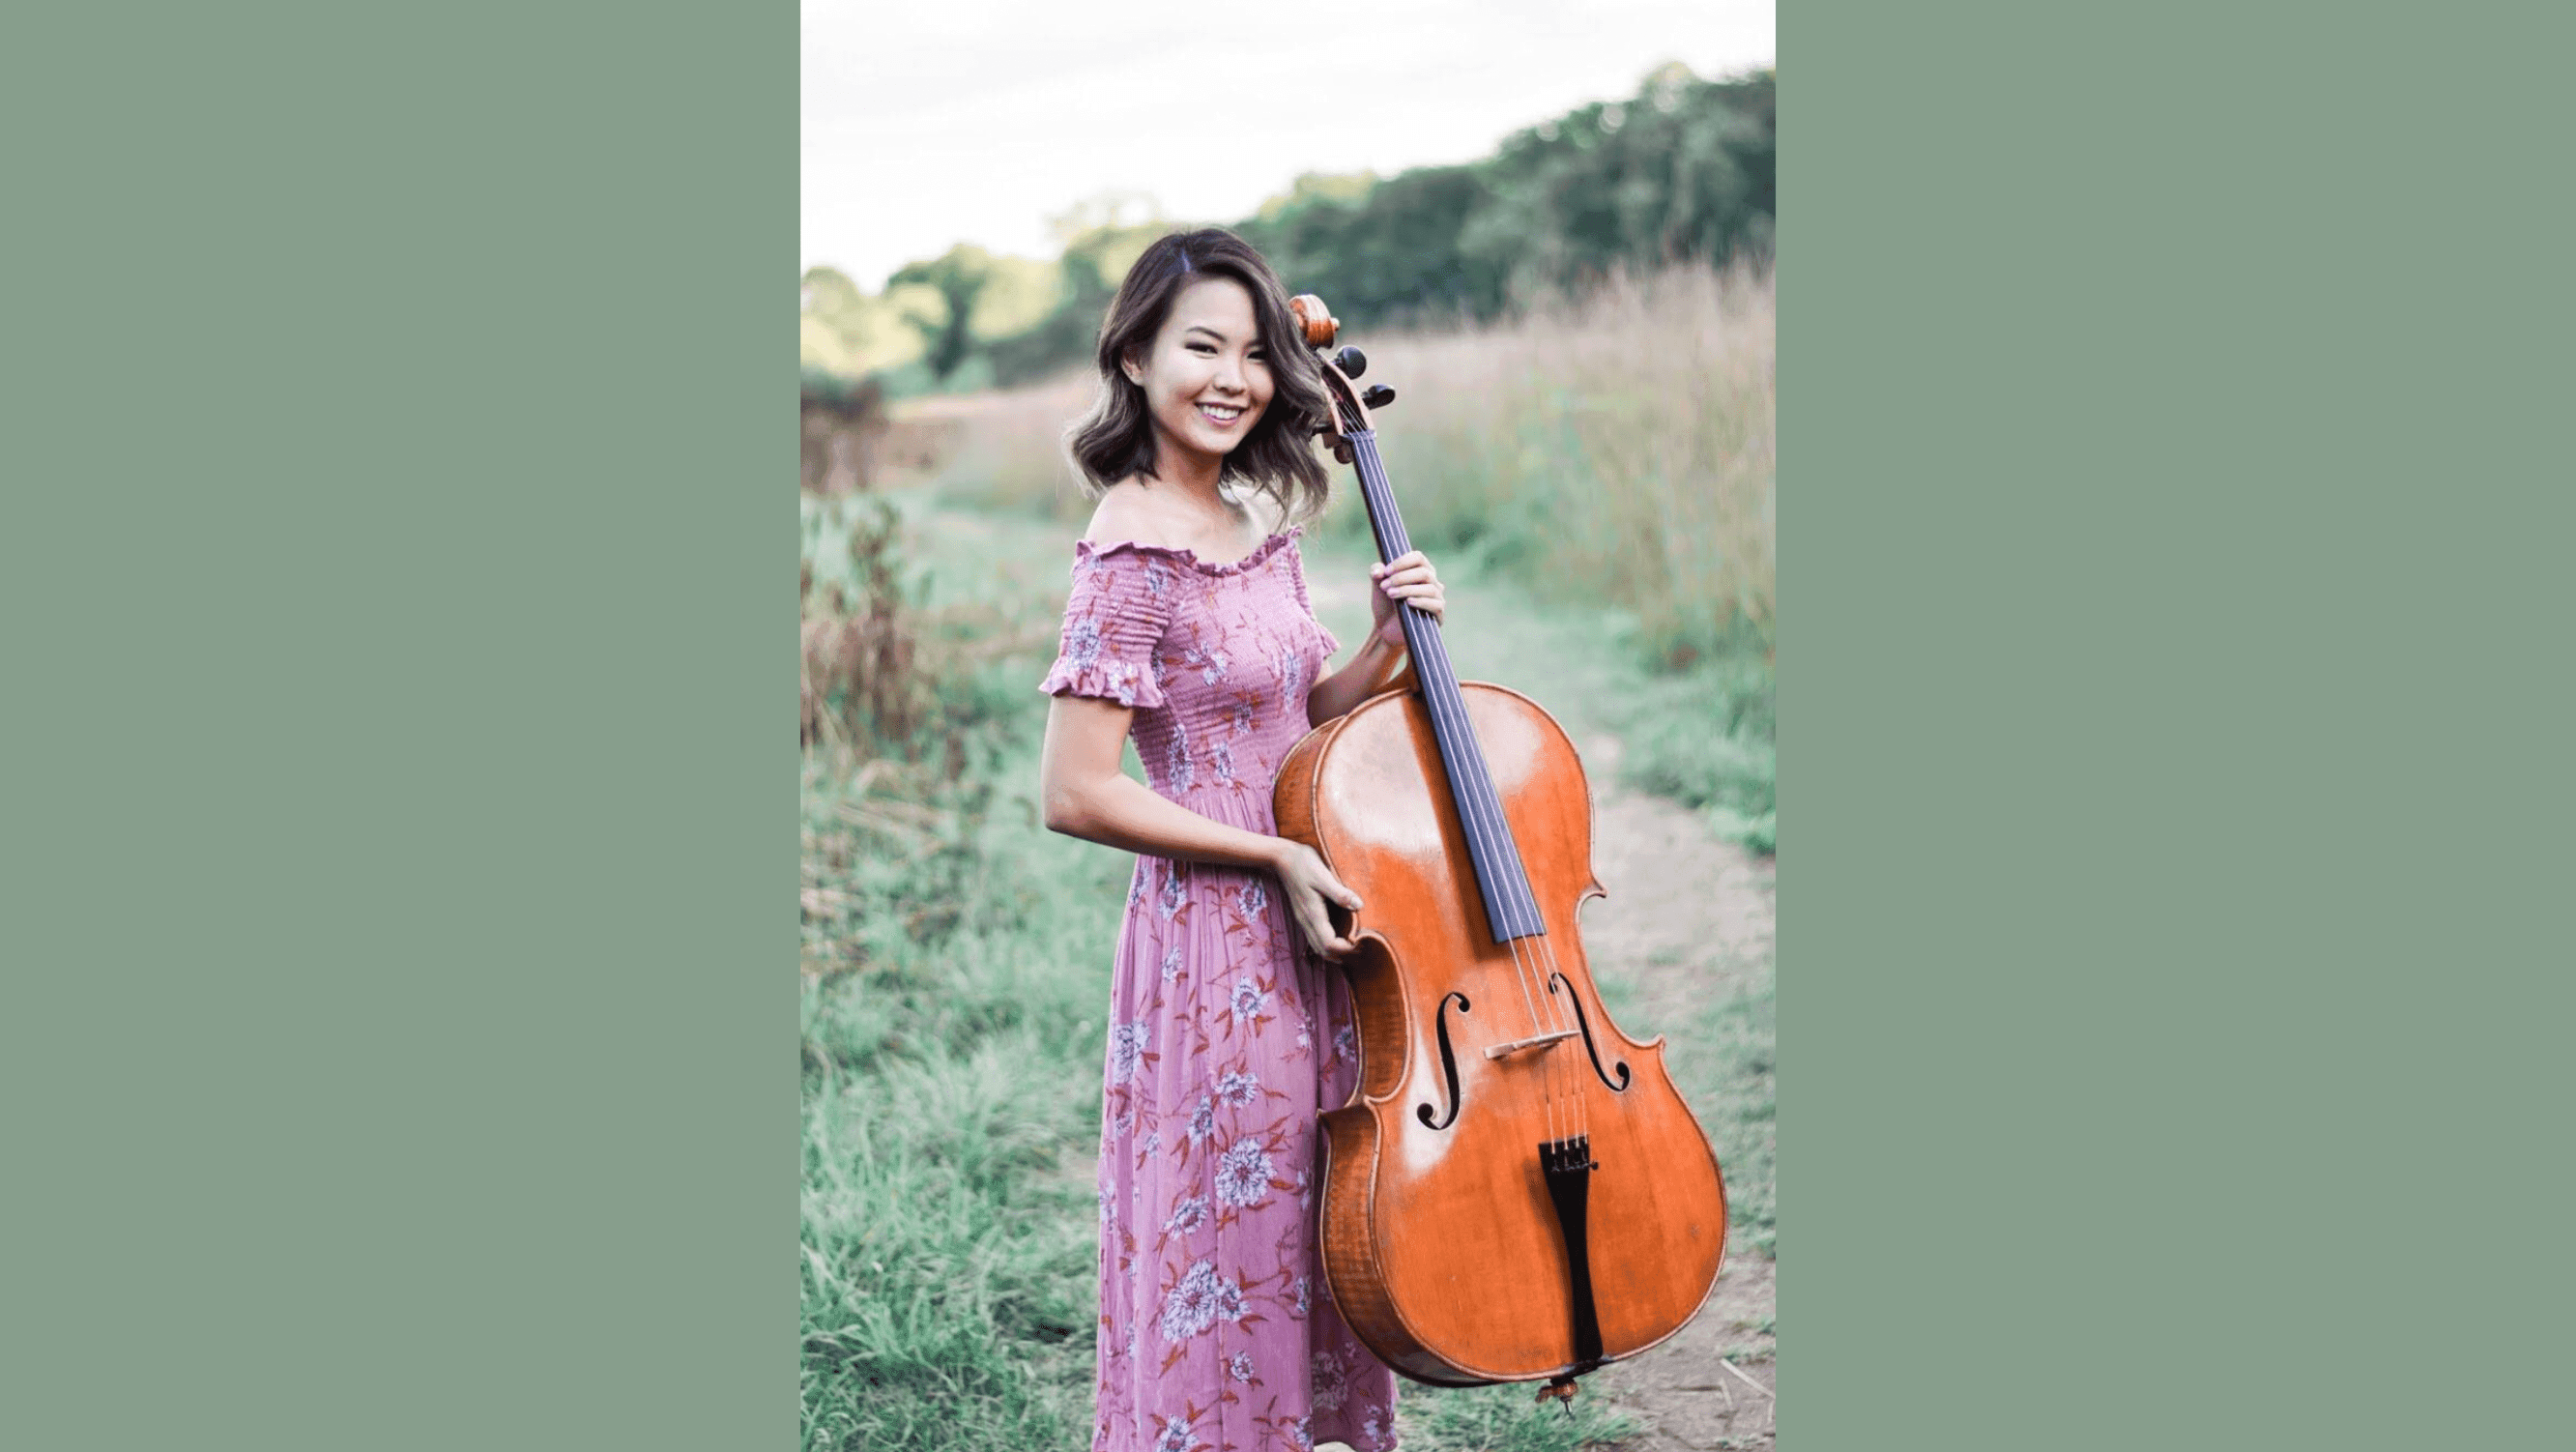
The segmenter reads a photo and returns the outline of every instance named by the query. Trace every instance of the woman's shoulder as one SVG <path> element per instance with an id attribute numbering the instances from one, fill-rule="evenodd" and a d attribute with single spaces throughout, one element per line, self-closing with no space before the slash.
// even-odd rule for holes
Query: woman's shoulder
<path id="1" fill-rule="evenodd" d="M 1100 497 L 1087 528 L 1076 544 L 1077 568 L 1104 566 L 1114 560 L 1169 561 L 1203 573 L 1234 574 L 1265 558 L 1297 532 L 1293 528 L 1281 534 L 1275 508 L 1265 494 L 1240 502 L 1241 524 L 1262 530 L 1260 542 L 1245 556 L 1230 561 L 1208 562 L 1187 541 L 1202 534 L 1202 523 L 1170 512 L 1140 486 L 1124 482 L 1110 486 Z M 1238 546 L 1226 553 L 1242 553 Z"/>
<path id="2" fill-rule="evenodd" d="M 1298 533 L 1298 527 L 1291 524 L 1288 518 L 1288 505 L 1285 499 L 1267 490 L 1253 490 L 1248 493 L 1243 503 L 1251 519 L 1265 539 L 1278 535 Z"/>
<path id="3" fill-rule="evenodd" d="M 1119 482 L 1105 489 L 1096 503 L 1092 517 L 1078 543 L 1100 551 L 1119 544 L 1155 546 L 1165 538 L 1168 527 L 1143 488 L 1133 482 Z"/>
<path id="4" fill-rule="evenodd" d="M 1194 557 L 1187 549 L 1159 542 L 1169 537 L 1152 507 L 1134 497 L 1142 492 L 1126 486 L 1112 486 L 1099 500 L 1088 526 L 1075 542 L 1072 569 L 1077 594 L 1124 601 L 1126 609 L 1165 605 L 1167 587 L 1177 568 L 1185 568 Z"/>

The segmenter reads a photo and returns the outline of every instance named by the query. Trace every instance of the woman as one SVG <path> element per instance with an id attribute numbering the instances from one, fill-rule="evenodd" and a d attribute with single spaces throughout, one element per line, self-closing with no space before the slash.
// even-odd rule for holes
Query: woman
<path id="1" fill-rule="evenodd" d="M 1393 1375 L 1354 1338 L 1329 1301 L 1316 1248 L 1317 1112 L 1346 1103 L 1358 1068 L 1347 987 L 1321 960 L 1349 953 L 1327 910 L 1362 906 L 1312 849 L 1276 836 L 1271 804 L 1276 768 L 1301 737 L 1382 689 L 1402 663 L 1399 601 L 1439 618 L 1443 587 L 1419 552 L 1372 569 L 1374 630 L 1347 666 L 1317 678 L 1338 646 L 1312 615 L 1295 537 L 1329 492 L 1310 437 L 1326 411 L 1317 364 L 1298 338 L 1280 282 L 1260 255 L 1230 232 L 1212 229 L 1162 237 L 1133 264 L 1103 323 L 1097 353 L 1103 397 L 1068 440 L 1099 507 L 1077 550 L 1042 755 L 1041 788 L 1049 828 L 1139 854 L 1114 960 L 1100 1161 L 1101 1293 L 1095 1452 L 1273 1452 L 1341 1441 L 1362 1452 L 1393 1448 Z M 1151 788 L 1122 774 L 1122 747 L 1132 728 Z"/>

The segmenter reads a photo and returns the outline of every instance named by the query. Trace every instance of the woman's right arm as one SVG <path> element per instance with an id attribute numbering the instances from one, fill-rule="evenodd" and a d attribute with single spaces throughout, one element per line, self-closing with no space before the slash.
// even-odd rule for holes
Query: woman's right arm
<path id="1" fill-rule="evenodd" d="M 1272 873 L 1281 881 L 1292 913 L 1318 952 L 1331 959 L 1344 955 L 1353 945 L 1332 929 L 1326 902 L 1356 911 L 1361 899 L 1333 876 L 1318 854 L 1304 844 L 1219 823 L 1169 800 L 1125 774 L 1120 763 L 1134 711 L 1109 699 L 1067 694 L 1052 699 L 1041 750 L 1040 789 L 1045 825 L 1051 830 L 1127 851 Z"/>
<path id="2" fill-rule="evenodd" d="M 1125 774 L 1120 763 L 1133 712 L 1107 699 L 1074 695 L 1055 696 L 1049 711 L 1039 765 L 1045 825 L 1051 830 L 1123 850 L 1245 869 L 1275 871 L 1282 840 L 1216 822 L 1160 795 Z"/>

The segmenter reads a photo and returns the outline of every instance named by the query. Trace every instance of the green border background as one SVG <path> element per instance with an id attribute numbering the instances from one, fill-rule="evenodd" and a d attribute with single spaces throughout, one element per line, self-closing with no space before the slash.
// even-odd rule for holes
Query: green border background
<path id="1" fill-rule="evenodd" d="M 8 559 L 10 822 L 6 1321 L 0 1441 L 15 1447 L 709 1448 L 795 1445 L 797 1124 L 792 685 L 796 23 L 790 7 L 467 3 L 382 11 L 276 3 L 14 17 L 5 43 L 12 297 Z"/>
<path id="2" fill-rule="evenodd" d="M 1781 517 L 1781 1299 L 1790 1448 L 2496 1447 L 2563 1444 L 2568 1128 L 2566 873 L 2569 470 L 2555 418 L 2566 414 L 2565 30 L 2497 7 L 1836 3 L 1782 5 Z"/>
<path id="3" fill-rule="evenodd" d="M 390 14 L 267 3 L 14 19 L 0 58 L 11 253 L 0 612 L 8 637 L 4 1174 L 6 1440 L 20 1446 L 755 1447 L 794 1439 L 792 778 L 787 739 L 796 34 L 787 8 L 465 3 Z M 2505 28 L 2506 10 L 1833 2 L 1784 5 L 1784 678 L 1785 1252 L 1793 1448 L 2540 1445 L 2565 1344 L 2567 476 L 2561 35 Z"/>

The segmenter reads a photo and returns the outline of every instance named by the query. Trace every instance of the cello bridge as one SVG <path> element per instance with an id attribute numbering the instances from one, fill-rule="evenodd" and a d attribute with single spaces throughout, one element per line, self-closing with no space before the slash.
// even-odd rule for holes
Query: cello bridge
<path id="1" fill-rule="evenodd" d="M 1517 1051 L 1542 1046 L 1578 1036 L 1578 1030 L 1566 1029 L 1542 1034 L 1488 1047 L 1483 1051 L 1488 1060 L 1500 1060 Z"/>

